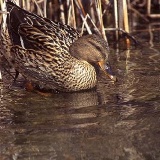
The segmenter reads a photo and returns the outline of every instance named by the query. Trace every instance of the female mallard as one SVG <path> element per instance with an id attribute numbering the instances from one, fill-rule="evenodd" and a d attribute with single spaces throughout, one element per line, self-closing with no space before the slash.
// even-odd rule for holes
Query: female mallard
<path id="1" fill-rule="evenodd" d="M 43 18 L 39 16 L 22 9 L 13 3 L 9 1 L 6 2 L 7 10 L 7 25 L 4 25 L 5 21 L 3 21 L 1 32 L 1 46 L 4 55 L 11 65 L 19 72 L 28 80 L 38 85 L 43 88 L 48 89 L 52 89 L 62 91 L 76 91 L 89 89 L 95 87 L 97 80 L 96 75 L 96 71 L 95 67 L 97 66 L 103 70 L 106 74 L 106 65 L 108 58 L 108 51 L 106 41 L 96 35 L 89 35 L 80 37 L 77 31 L 71 27 L 57 22 L 50 21 L 49 19 Z M 110 78 L 114 80 L 114 76 L 108 74 Z"/>

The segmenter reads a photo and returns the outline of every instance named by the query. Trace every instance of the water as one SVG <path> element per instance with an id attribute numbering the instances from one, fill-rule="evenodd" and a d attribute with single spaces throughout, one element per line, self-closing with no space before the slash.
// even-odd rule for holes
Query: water
<path id="1" fill-rule="evenodd" d="M 113 68 L 118 78 L 118 82 L 114 84 L 108 80 L 105 76 L 101 75 L 96 89 L 81 92 L 71 93 L 54 93 L 49 96 L 43 96 L 36 93 L 28 92 L 18 86 L 14 86 L 8 87 L 11 82 L 11 77 L 3 70 L 3 76 L 5 83 L 0 85 L 1 93 L 0 122 L 0 159 L 11 160 L 50 160 L 114 160 L 156 160 L 160 159 L 160 127 L 160 56 L 159 32 L 155 31 L 153 34 L 154 40 L 149 42 L 149 32 L 138 33 L 139 39 L 143 45 L 129 50 L 112 50 L 110 57 Z"/>

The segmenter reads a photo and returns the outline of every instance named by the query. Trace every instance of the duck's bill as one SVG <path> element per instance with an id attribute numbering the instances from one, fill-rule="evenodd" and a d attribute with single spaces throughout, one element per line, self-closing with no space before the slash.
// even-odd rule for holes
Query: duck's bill
<path id="1" fill-rule="evenodd" d="M 113 73 L 110 65 L 108 64 L 110 63 L 105 64 L 107 63 L 103 61 L 102 61 L 98 62 L 98 63 L 100 67 L 103 71 L 109 78 L 115 82 L 117 81 L 117 79 L 115 75 Z"/>

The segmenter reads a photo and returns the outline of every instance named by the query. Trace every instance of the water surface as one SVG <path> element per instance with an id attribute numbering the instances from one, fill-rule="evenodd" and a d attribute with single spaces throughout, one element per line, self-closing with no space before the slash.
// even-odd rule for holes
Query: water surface
<path id="1" fill-rule="evenodd" d="M 0 159 L 11 160 L 9 159 L 18 160 L 47 160 L 51 159 L 60 160 L 113 160 L 156 160 L 160 159 L 160 96 L 160 57 L 159 32 L 157 31 L 153 32 L 154 39 L 151 42 L 149 32 L 136 33 L 142 45 L 128 50 L 123 49 L 119 50 L 111 50 L 110 58 L 113 69 L 118 78 L 118 82 L 114 84 L 103 75 L 99 75 L 99 81 L 95 90 L 72 93 L 54 93 L 49 96 L 43 96 L 36 93 L 28 92 L 20 86 L 10 86 L 12 79 L 7 72 L 3 70 L 4 83 L 0 85 L 1 89 L 0 124 Z"/>

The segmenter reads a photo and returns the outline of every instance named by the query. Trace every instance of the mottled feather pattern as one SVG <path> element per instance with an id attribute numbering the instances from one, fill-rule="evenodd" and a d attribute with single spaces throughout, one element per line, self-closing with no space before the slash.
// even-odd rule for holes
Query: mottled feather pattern
<path id="1" fill-rule="evenodd" d="M 1 48 L 1 52 L 7 60 L 8 61 L 10 65 L 12 65 L 12 61 L 11 60 L 12 56 L 10 50 L 12 46 L 10 37 L 7 29 L 1 28 L 1 33 L 5 33 L 4 34 L 0 34 L 0 40 L 1 38 L 0 44 Z"/>
<path id="2" fill-rule="evenodd" d="M 81 89 L 89 89 L 90 87 L 94 87 L 94 86 L 96 82 L 96 75 L 94 67 L 90 67 L 90 66 L 87 62 L 81 61 L 75 60 L 77 59 L 68 56 L 65 62 L 62 58 L 61 61 L 58 57 L 57 60 L 55 56 L 51 56 L 51 54 L 45 54 L 39 51 L 36 51 L 31 49 L 27 50 L 22 48 L 18 46 L 12 47 L 11 52 L 16 58 L 14 59 L 13 60 L 16 68 L 24 75 L 29 79 L 34 82 L 38 82 L 39 84 L 42 88 L 51 89 L 57 89 L 63 91 L 77 91 L 80 89 L 80 85 L 81 85 Z M 88 68 L 88 72 L 86 72 L 86 68 Z M 88 79 L 85 79 L 87 75 Z M 39 83 L 39 79 L 42 79 Z M 85 81 L 85 85 L 80 83 L 84 83 Z M 72 83 L 69 82 L 72 81 Z M 46 74 L 47 71 L 47 76 Z"/>
<path id="3" fill-rule="evenodd" d="M 2 36 L 1 42 L 5 44 L 3 48 L 4 54 L 8 52 L 10 56 L 8 59 L 12 64 L 13 67 L 17 70 L 28 80 L 39 86 L 40 88 L 51 89 L 62 91 L 76 91 L 88 89 L 93 88 L 96 84 L 97 80 L 95 67 L 90 64 L 90 62 L 97 63 L 107 57 L 105 55 L 107 51 L 105 46 L 106 44 L 102 38 L 99 42 L 100 37 L 95 35 L 91 35 L 81 38 L 79 33 L 73 28 L 67 25 L 56 22 L 50 21 L 50 20 L 31 13 L 24 10 L 8 0 L 7 4 L 7 8 L 8 14 L 6 30 L 9 31 L 9 37 L 5 36 Z M 7 40 L 10 43 L 7 47 Z M 2 35 L 7 34 L 2 31 Z M 75 53 L 70 53 L 73 51 Z"/>

